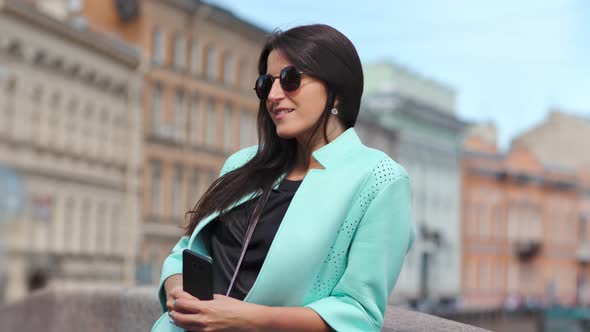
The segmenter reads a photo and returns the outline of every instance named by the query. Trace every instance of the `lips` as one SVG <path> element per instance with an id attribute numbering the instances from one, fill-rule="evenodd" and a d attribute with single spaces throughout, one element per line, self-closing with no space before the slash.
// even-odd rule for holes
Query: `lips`
<path id="1" fill-rule="evenodd" d="M 279 120 L 285 117 L 289 113 L 290 113 L 295 109 L 289 108 L 278 108 L 274 110 L 273 109 L 273 114 L 274 114 L 276 119 Z"/>

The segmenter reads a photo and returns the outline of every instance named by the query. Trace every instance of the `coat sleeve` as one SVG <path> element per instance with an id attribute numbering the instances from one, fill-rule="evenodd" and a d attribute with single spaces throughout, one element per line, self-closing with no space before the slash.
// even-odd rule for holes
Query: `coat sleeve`
<path id="1" fill-rule="evenodd" d="M 189 237 L 184 235 L 177 243 L 174 247 L 172 251 L 167 257 L 164 261 L 161 274 L 158 293 L 159 297 L 159 301 L 161 305 L 163 312 L 167 312 L 166 305 L 166 294 L 164 284 L 167 278 L 175 274 L 182 274 L 182 251 L 187 248 Z"/>
<path id="2" fill-rule="evenodd" d="M 183 236 L 176 244 L 163 263 L 162 271 L 159 284 L 158 293 L 159 301 L 163 312 L 167 312 L 166 305 L 166 295 L 164 285 L 166 279 L 175 274 L 182 274 L 182 253 L 184 249 L 187 249 L 189 241 L 189 236 Z M 241 166 L 256 153 L 257 146 L 253 146 L 241 150 L 231 155 L 225 162 L 219 174 L 220 177 L 229 172 Z"/>
<path id="3" fill-rule="evenodd" d="M 392 291 L 401 269 L 403 261 L 413 242 L 415 234 L 414 225 L 412 219 L 410 185 L 407 176 L 400 176 L 388 184 L 381 190 L 370 204 L 359 225 L 351 244 L 346 268 L 341 278 L 329 296 L 311 303 L 305 306 L 315 310 L 331 328 L 337 331 L 380 331 L 382 326 L 389 296 Z"/>

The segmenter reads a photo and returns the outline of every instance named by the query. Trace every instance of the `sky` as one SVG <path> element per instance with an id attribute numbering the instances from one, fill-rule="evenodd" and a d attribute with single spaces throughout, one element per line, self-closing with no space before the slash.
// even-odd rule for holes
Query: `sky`
<path id="1" fill-rule="evenodd" d="M 239 17 L 269 31 L 279 28 L 283 30 L 300 24 L 321 23 L 331 25 L 346 35 L 355 45 L 363 63 L 389 61 L 401 65 L 422 76 L 451 87 L 456 93 L 456 113 L 462 119 L 469 122 L 494 122 L 498 129 L 500 147 L 506 149 L 513 137 L 543 121 L 552 108 L 590 118 L 590 1 L 582 0 L 506 1 L 436 0 L 390 1 L 367 0 L 363 1 L 303 0 L 296 1 L 276 0 L 207 0 L 229 10 Z"/>

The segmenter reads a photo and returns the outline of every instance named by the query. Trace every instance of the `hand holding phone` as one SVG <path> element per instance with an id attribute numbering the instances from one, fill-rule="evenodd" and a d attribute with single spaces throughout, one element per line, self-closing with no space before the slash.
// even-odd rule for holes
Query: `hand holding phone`
<path id="1" fill-rule="evenodd" d="M 183 290 L 201 300 L 213 300 L 213 285 L 212 260 L 208 257 L 199 254 L 189 249 L 185 249 L 183 252 Z"/>

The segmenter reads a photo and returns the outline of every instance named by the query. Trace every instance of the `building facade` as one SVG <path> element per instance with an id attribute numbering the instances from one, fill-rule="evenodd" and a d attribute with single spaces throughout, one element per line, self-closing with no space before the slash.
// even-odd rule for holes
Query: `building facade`
<path id="1" fill-rule="evenodd" d="M 589 189 L 586 173 L 542 163 L 532 151 L 523 146 L 513 146 L 508 153 L 500 153 L 490 141 L 482 138 L 476 129 L 466 141 L 466 151 L 463 163 L 463 259 L 462 280 L 465 307 L 474 308 L 496 308 L 504 306 L 508 308 L 529 305 L 548 305 L 554 303 L 565 305 L 588 304 L 588 290 L 587 283 L 590 254 L 588 246 L 587 205 Z"/>
<path id="2" fill-rule="evenodd" d="M 454 114 L 454 92 L 447 87 L 394 64 L 369 64 L 365 66 L 365 90 L 362 109 L 359 117 L 358 130 L 365 143 L 384 151 L 407 169 L 412 183 L 414 216 L 417 236 L 413 249 L 409 252 L 392 297 L 393 303 L 408 303 L 419 306 L 419 298 L 453 304 L 460 294 L 461 249 L 460 234 L 460 160 L 462 148 L 462 132 L 465 124 Z"/>
<path id="3" fill-rule="evenodd" d="M 224 160 L 233 152 L 241 148 L 257 144 L 256 120 L 259 103 L 252 89 L 256 77 L 258 56 L 267 32 L 237 18 L 223 9 L 198 1 L 164 0 L 127 1 L 127 6 L 117 6 L 117 1 L 84 1 L 79 13 L 92 30 L 119 36 L 143 49 L 146 69 L 143 88 L 144 130 L 143 134 L 145 145 L 142 211 L 142 242 L 138 259 L 138 282 L 148 284 L 158 282 L 161 264 L 183 232 L 180 226 L 187 224 L 185 213 L 193 208 L 206 189 L 217 177 Z"/>
<path id="4" fill-rule="evenodd" d="M 0 224 L 1 243 L 5 253 L 4 299 L 10 301 L 23 296 L 30 290 L 50 284 L 89 280 L 106 283 L 131 284 L 134 279 L 137 244 L 142 141 L 141 137 L 140 98 L 141 77 L 138 72 L 139 60 L 138 53 L 126 44 L 113 41 L 81 28 L 44 15 L 27 2 L 0 0 L 0 167 L 10 170 L 22 185 L 23 193 L 19 211 Z"/>

